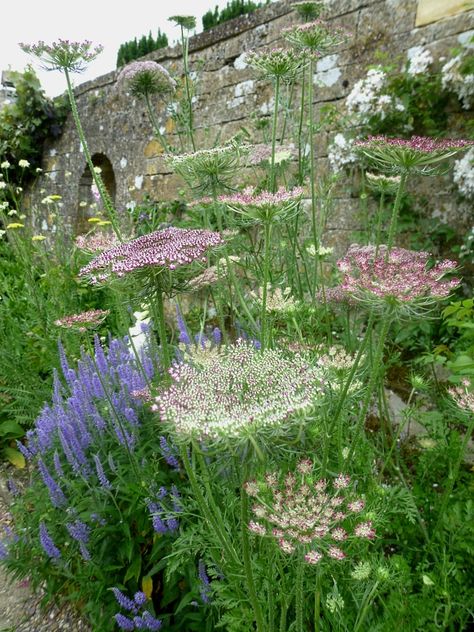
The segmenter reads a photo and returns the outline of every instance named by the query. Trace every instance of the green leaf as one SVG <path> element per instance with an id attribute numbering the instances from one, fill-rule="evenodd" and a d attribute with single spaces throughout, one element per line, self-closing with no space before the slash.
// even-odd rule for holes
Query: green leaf
<path id="1" fill-rule="evenodd" d="M 25 432 L 21 425 L 16 422 L 12 420 L 8 420 L 0 423 L 0 436 L 5 437 L 18 438 L 24 436 Z"/>
<path id="2" fill-rule="evenodd" d="M 16 468 L 22 469 L 25 467 L 26 463 L 24 456 L 17 450 L 13 448 L 9 447 L 5 447 L 3 452 L 8 461 L 13 464 Z"/>
<path id="3" fill-rule="evenodd" d="M 124 585 L 132 578 L 138 581 L 141 572 L 142 560 L 140 555 L 137 555 L 132 561 L 125 575 L 124 580 Z"/>

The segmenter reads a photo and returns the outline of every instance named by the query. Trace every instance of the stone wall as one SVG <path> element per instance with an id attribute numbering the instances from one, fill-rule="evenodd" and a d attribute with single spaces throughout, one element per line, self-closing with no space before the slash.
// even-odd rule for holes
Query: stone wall
<path id="1" fill-rule="evenodd" d="M 245 65 L 245 51 L 281 44 L 280 31 L 298 19 L 288 0 L 280 0 L 252 14 L 228 22 L 190 39 L 190 67 L 196 80 L 194 119 L 198 148 L 212 147 L 219 138 L 222 142 L 244 127 L 252 133 L 257 143 L 262 141 L 262 131 L 255 131 L 259 118 L 271 116 L 272 94 L 270 85 L 256 79 L 255 73 Z M 317 110 L 329 102 L 339 108 L 357 80 L 364 76 L 368 65 L 377 62 L 376 51 L 386 51 L 392 58 L 417 45 L 427 45 L 437 58 L 458 44 L 474 26 L 474 11 L 464 11 L 416 28 L 418 0 L 327 0 L 324 18 L 353 32 L 353 38 L 335 54 L 324 57 L 317 64 L 315 100 Z M 184 184 L 164 163 L 161 147 L 153 135 L 144 106 L 140 101 L 117 91 L 115 85 L 117 73 L 112 72 L 75 88 L 79 109 L 90 148 L 97 164 L 105 169 L 119 212 L 140 201 L 146 193 L 153 200 L 176 199 Z M 44 173 L 29 193 L 29 201 L 39 227 L 44 224 L 41 200 L 48 194 L 61 194 L 63 212 L 72 226 L 81 227 L 87 208 L 84 204 L 91 181 L 71 117 L 69 117 L 61 138 L 45 148 L 43 165 Z M 328 228 L 333 231 L 350 231 L 356 228 L 353 211 L 354 203 L 347 196 L 347 188 L 340 187 Z M 145 58 L 159 61 L 176 77 L 182 70 L 180 46 L 151 53 Z M 322 173 L 327 167 L 327 147 L 329 134 L 325 131 L 317 140 L 317 163 Z M 447 183 L 435 200 L 441 213 L 449 209 L 453 197 Z M 173 123 L 158 102 L 157 111 L 162 125 L 172 132 Z"/>

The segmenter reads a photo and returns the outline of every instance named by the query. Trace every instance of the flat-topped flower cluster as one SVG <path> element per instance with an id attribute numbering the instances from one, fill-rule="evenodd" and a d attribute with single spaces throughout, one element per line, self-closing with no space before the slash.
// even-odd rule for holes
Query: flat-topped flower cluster
<path id="1" fill-rule="evenodd" d="M 458 278 L 445 279 L 444 275 L 455 272 L 457 265 L 455 261 L 445 260 L 429 267 L 430 254 L 426 252 L 419 252 L 398 248 L 388 249 L 383 245 L 379 247 L 352 245 L 344 257 L 337 262 L 338 268 L 344 274 L 340 287 L 342 292 L 361 302 L 366 302 L 373 305 L 382 302 L 395 300 L 399 305 L 407 305 L 411 303 L 418 308 L 429 307 L 439 300 L 448 296 L 461 283 Z"/>
<path id="2" fill-rule="evenodd" d="M 222 238 L 219 233 L 198 229 L 184 229 L 169 227 L 142 236 L 117 246 L 101 253 L 79 271 L 80 276 L 99 275 L 91 277 L 93 281 L 104 281 L 112 274 L 120 277 L 132 272 L 152 267 L 160 267 L 172 270 L 195 261 L 206 261 L 205 255 L 210 248 L 220 246 L 223 242 Z"/>
<path id="3" fill-rule="evenodd" d="M 359 517 L 365 506 L 364 500 L 355 497 L 351 489 L 351 478 L 344 474 L 339 474 L 330 484 L 326 479 L 317 479 L 313 462 L 309 459 L 303 459 L 298 463 L 294 472 L 290 471 L 284 476 L 272 472 L 266 474 L 263 481 L 249 481 L 243 485 L 248 495 L 256 499 L 252 509 L 256 520 L 252 520 L 248 526 L 250 531 L 260 536 L 268 536 L 276 540 L 280 549 L 287 555 L 298 551 L 304 552 L 304 560 L 310 564 L 317 564 L 325 557 L 340 560 L 345 558 L 346 554 L 341 547 L 343 542 L 355 539 L 374 539 L 375 533 L 371 521 L 361 521 Z"/>
<path id="4" fill-rule="evenodd" d="M 265 427 L 286 429 L 293 415 L 309 410 L 321 393 L 321 372 L 310 364 L 299 354 L 285 354 L 281 351 L 268 349 L 259 351 L 250 343 L 241 339 L 200 367 L 183 363 L 173 366 L 170 370 L 172 385 L 156 397 L 153 409 L 159 412 L 161 420 L 167 424 L 173 435 L 182 440 L 195 438 L 201 440 L 214 440 L 243 438 Z"/>

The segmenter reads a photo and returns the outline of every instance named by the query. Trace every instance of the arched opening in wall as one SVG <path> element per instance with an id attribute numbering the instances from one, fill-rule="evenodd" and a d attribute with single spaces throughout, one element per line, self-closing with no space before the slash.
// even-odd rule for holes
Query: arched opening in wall
<path id="1" fill-rule="evenodd" d="M 76 233 L 79 234 L 86 232 L 91 229 L 91 223 L 87 221 L 93 217 L 103 217 L 105 220 L 103 205 L 93 180 L 89 167 L 86 165 L 79 182 L 78 201 L 78 207 L 76 217 Z M 113 204 L 115 204 L 116 186 L 115 176 L 112 165 L 108 157 L 105 154 L 97 153 L 92 156 L 92 162 L 94 166 L 100 168 L 100 174 L 109 195 Z"/>

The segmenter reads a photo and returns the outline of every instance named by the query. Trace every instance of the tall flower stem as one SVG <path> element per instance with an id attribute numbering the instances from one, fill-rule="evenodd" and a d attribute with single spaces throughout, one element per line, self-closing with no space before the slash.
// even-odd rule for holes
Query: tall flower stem
<path id="1" fill-rule="evenodd" d="M 211 508 L 202 491 L 191 462 L 188 455 L 187 447 L 183 444 L 180 448 L 180 455 L 196 501 L 198 504 L 200 511 L 210 530 L 213 533 L 229 560 L 231 560 L 239 566 L 241 566 L 241 563 L 223 531 L 218 519 L 217 520 Z"/>
<path id="2" fill-rule="evenodd" d="M 304 182 L 303 163 L 303 149 L 302 145 L 303 133 L 304 113 L 305 107 L 305 92 L 306 72 L 306 68 L 303 68 L 302 74 L 301 91 L 301 100 L 299 120 L 298 129 L 298 173 L 299 183 L 300 185 Z"/>
<path id="3" fill-rule="evenodd" d="M 271 192 L 275 192 L 276 188 L 276 181 L 275 158 L 276 139 L 278 122 L 278 116 L 280 93 L 280 77 L 276 75 L 275 82 L 275 93 L 274 97 L 275 101 L 274 108 L 272 130 L 271 164 L 270 167 L 270 188 Z"/>
<path id="4" fill-rule="evenodd" d="M 185 85 L 186 96 L 187 100 L 188 113 L 187 119 L 189 136 L 193 150 L 196 151 L 196 147 L 193 132 L 193 120 L 192 101 L 189 80 L 189 67 L 188 58 L 189 48 L 188 50 L 189 39 L 184 34 L 184 29 L 181 24 L 181 37 L 183 57 L 183 61 Z"/>
<path id="5" fill-rule="evenodd" d="M 157 119 L 152 106 L 149 93 L 147 92 L 145 95 L 145 101 L 147 108 L 148 113 L 154 132 L 156 136 L 160 142 L 165 152 L 169 153 L 169 147 L 165 139 L 163 134 L 160 132 L 158 120 Z"/>
<path id="6" fill-rule="evenodd" d="M 267 309 L 267 301 L 269 277 L 270 257 L 270 250 L 272 226 L 271 221 L 266 221 L 264 227 L 264 254 L 263 277 L 262 302 L 261 315 L 261 350 L 263 351 L 267 346 L 267 326 L 268 322 Z"/>
<path id="7" fill-rule="evenodd" d="M 318 567 L 315 591 L 314 619 L 314 632 L 320 632 L 320 615 L 321 593 L 321 572 Z"/>
<path id="8" fill-rule="evenodd" d="M 296 575 L 296 596 L 295 600 L 296 614 L 296 626 L 295 628 L 296 632 L 304 632 L 303 622 L 304 604 L 304 588 L 303 584 L 304 574 L 304 560 L 302 555 L 300 554 L 297 564 Z"/>
<path id="9" fill-rule="evenodd" d="M 352 366 L 348 377 L 339 396 L 338 404 L 329 429 L 328 434 L 332 437 L 334 428 L 336 429 L 338 440 L 339 460 L 342 461 L 342 440 L 343 434 L 340 419 L 349 390 L 359 366 L 370 338 L 374 320 L 374 314 L 371 310 L 363 339 L 359 346 L 358 351 Z M 329 442 L 326 440 L 323 455 L 323 472 L 326 468 L 328 459 Z"/>
<path id="10" fill-rule="evenodd" d="M 373 599 L 376 593 L 379 583 L 377 580 L 370 591 L 366 593 L 363 604 L 359 609 L 359 614 L 357 618 L 355 623 L 354 632 L 359 632 L 360 629 L 366 618 L 369 608 L 373 608 Z"/>
<path id="11" fill-rule="evenodd" d="M 248 498 L 245 490 L 241 486 L 241 529 L 242 551 L 245 573 L 247 588 L 254 613 L 257 628 L 257 632 L 265 632 L 264 622 L 262 613 L 256 590 L 254 581 L 250 551 L 248 529 L 249 515 Z"/>
<path id="12" fill-rule="evenodd" d="M 392 321 L 392 315 L 389 311 L 382 319 L 378 342 L 373 357 L 368 385 L 362 407 L 357 424 L 356 431 L 348 458 L 349 463 L 358 446 L 362 430 L 370 404 L 371 398 L 381 371 L 384 350 L 386 338 Z"/>
<path id="13" fill-rule="evenodd" d="M 378 212 L 377 225 L 376 229 L 375 242 L 376 249 L 375 254 L 375 259 L 377 259 L 381 242 L 381 235 L 383 216 L 385 196 L 385 192 L 381 190 Z"/>
<path id="14" fill-rule="evenodd" d="M 99 192 L 113 229 L 120 241 L 122 241 L 120 229 L 117 221 L 116 212 L 109 194 L 101 177 L 96 171 L 92 161 L 90 151 L 85 136 L 79 115 L 71 81 L 69 73 L 66 67 L 64 70 L 67 84 L 67 91 L 73 119 L 77 130 L 85 158 L 95 184 Z"/>
<path id="15" fill-rule="evenodd" d="M 387 245 L 386 260 L 388 260 L 388 257 L 393 246 L 394 241 L 397 227 L 399 210 L 403 194 L 405 189 L 406 183 L 408 176 L 408 172 L 404 170 L 401 174 L 400 181 L 397 192 L 393 208 L 392 213 L 389 230 L 387 241 Z"/>
<path id="16" fill-rule="evenodd" d="M 425 560 L 432 547 L 442 520 L 446 513 L 446 508 L 452 493 L 459 474 L 459 472 L 466 450 L 469 440 L 471 439 L 474 428 L 474 414 L 473 414 L 467 426 L 466 432 L 463 440 L 456 460 L 449 474 L 449 480 L 444 490 L 442 499 L 436 522 L 431 534 L 428 547 L 425 552 Z"/>
<path id="17" fill-rule="evenodd" d="M 156 289 L 152 303 L 155 310 L 160 341 L 160 347 L 163 370 L 165 373 L 171 365 L 171 361 L 167 337 L 164 309 L 163 291 L 158 280 Z"/>
<path id="18" fill-rule="evenodd" d="M 311 57 L 309 68 L 308 102 L 309 132 L 310 171 L 311 201 L 311 212 L 312 222 L 313 240 L 316 251 L 317 252 L 319 248 L 319 243 L 318 226 L 316 214 L 316 192 L 315 177 L 314 134 L 313 89 L 314 61 Z M 317 264 L 316 262 L 315 271 L 315 276 L 317 279 Z"/>

